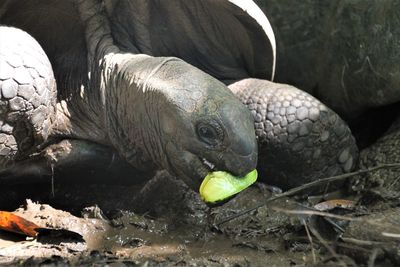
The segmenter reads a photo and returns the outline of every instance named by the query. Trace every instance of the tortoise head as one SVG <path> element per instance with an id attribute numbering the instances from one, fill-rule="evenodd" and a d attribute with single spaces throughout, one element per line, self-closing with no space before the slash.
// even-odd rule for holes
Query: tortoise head
<path id="1" fill-rule="evenodd" d="M 224 84 L 194 67 L 180 60 L 170 62 L 165 66 L 162 80 L 166 89 L 162 90 L 167 98 L 159 107 L 158 114 L 160 125 L 160 131 L 164 145 L 164 157 L 161 161 L 164 168 L 180 177 L 192 188 L 198 190 L 201 180 L 212 170 L 226 171 L 236 176 L 243 176 L 257 167 L 257 145 L 254 127 L 254 120 L 249 111 Z"/>
<path id="2" fill-rule="evenodd" d="M 254 127 L 254 122 L 249 110 L 244 106 L 224 84 L 204 72 L 177 58 L 165 58 L 134 55 L 130 61 L 121 60 L 122 64 L 115 64 L 116 73 L 110 75 L 111 86 L 106 90 L 107 126 L 112 144 L 128 162 L 137 167 L 146 169 L 152 163 L 183 179 L 187 185 L 197 190 L 202 180 L 211 170 L 225 171 L 237 176 L 243 176 L 255 169 L 257 162 L 257 146 Z M 122 62 L 132 62 L 127 65 Z"/>

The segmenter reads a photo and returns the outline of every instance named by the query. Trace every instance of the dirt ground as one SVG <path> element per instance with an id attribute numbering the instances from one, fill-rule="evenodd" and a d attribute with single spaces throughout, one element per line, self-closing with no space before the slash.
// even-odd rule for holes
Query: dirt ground
<path id="1" fill-rule="evenodd" d="M 17 198 L 18 190 L 14 190 L 6 205 L 11 210 L 17 205 L 21 205 L 15 213 L 43 227 L 69 230 L 81 234 L 83 239 L 68 235 L 56 235 L 40 234 L 36 240 L 0 231 L 0 265 L 19 265 L 66 266 L 70 265 L 111 266 L 400 266 L 400 209 L 397 203 L 370 190 L 359 192 L 337 192 L 321 196 L 305 197 L 300 192 L 290 197 L 279 197 L 258 209 L 221 224 L 227 218 L 244 210 L 255 206 L 280 193 L 279 191 L 261 184 L 256 184 L 225 203 L 211 207 L 204 204 L 196 193 L 190 190 L 181 182 L 164 172 L 160 172 L 145 185 L 93 184 L 81 185 L 54 184 L 53 191 L 49 183 L 29 190 L 29 197 L 39 202 Z M 342 200 L 334 202 L 323 202 L 329 198 Z"/>

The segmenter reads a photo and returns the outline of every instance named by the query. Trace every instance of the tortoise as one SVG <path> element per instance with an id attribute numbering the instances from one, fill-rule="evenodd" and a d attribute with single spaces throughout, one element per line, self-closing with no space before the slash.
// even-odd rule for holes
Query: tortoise
<path id="1" fill-rule="evenodd" d="M 198 190 L 201 181 L 210 170 L 222 170 L 241 177 L 257 167 L 261 172 L 261 180 L 285 188 L 296 186 L 322 177 L 351 171 L 356 165 L 358 154 L 356 143 L 347 124 L 332 110 L 311 95 L 290 85 L 272 82 L 275 69 L 275 41 L 268 19 L 253 1 L 213 0 L 192 1 L 88 0 L 14 0 L 4 2 L 0 6 L 0 84 L 1 91 L 0 164 L 3 176 L 46 172 L 49 162 L 56 168 L 68 164 L 93 164 L 84 168 L 102 167 L 105 157 L 108 162 L 125 161 L 135 170 L 151 172 L 157 169 L 164 169 L 182 179 L 189 187 Z"/>

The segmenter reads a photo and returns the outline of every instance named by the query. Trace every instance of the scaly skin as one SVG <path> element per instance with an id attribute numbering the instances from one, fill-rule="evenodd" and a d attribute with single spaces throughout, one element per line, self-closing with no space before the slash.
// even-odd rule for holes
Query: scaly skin
<path id="1" fill-rule="evenodd" d="M 391 164 L 400 162 L 400 116 L 397 119 L 386 133 L 371 146 L 363 150 L 360 154 L 360 163 L 361 167 L 366 168 L 383 164 Z M 357 190 L 367 190 L 380 188 L 374 192 L 379 192 L 384 198 L 393 200 L 398 203 L 400 195 L 400 180 L 399 169 L 384 169 L 372 172 L 362 177 L 358 177 L 359 180 L 354 181 L 353 188 Z"/>
<path id="2" fill-rule="evenodd" d="M 0 72 L 0 87 L 1 91 L 0 112 L 1 119 L 0 140 L 0 167 L 4 168 L 9 165 L 15 160 L 20 159 L 36 150 L 37 146 L 41 145 L 46 141 L 49 134 L 51 125 L 55 117 L 56 93 L 56 86 L 50 62 L 38 43 L 26 33 L 18 29 L 6 27 L 0 27 Z"/>
<path id="3" fill-rule="evenodd" d="M 353 137 L 346 123 L 334 112 L 312 96 L 292 86 L 256 79 L 244 79 L 228 86 L 251 111 L 255 121 L 255 128 L 259 144 L 261 178 L 267 182 L 285 188 L 293 187 L 326 176 L 331 176 L 351 171 L 356 165 L 358 158 L 358 150 Z M 297 180 L 293 177 L 302 177 Z"/>

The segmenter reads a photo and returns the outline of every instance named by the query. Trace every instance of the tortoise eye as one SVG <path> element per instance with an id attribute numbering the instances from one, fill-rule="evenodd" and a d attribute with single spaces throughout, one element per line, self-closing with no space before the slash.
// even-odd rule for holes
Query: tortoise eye
<path id="1" fill-rule="evenodd" d="M 208 123 L 200 122 L 197 126 L 197 134 L 200 140 L 208 145 L 213 146 L 215 146 L 219 144 L 219 143 L 222 139 L 222 130 L 220 126 L 216 123 Z"/>
<path id="2" fill-rule="evenodd" d="M 212 128 L 208 126 L 203 126 L 198 129 L 198 133 L 200 137 L 208 140 L 209 139 L 216 139 L 217 135 L 215 130 Z"/>

